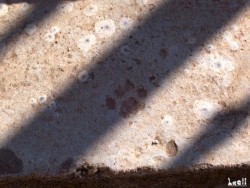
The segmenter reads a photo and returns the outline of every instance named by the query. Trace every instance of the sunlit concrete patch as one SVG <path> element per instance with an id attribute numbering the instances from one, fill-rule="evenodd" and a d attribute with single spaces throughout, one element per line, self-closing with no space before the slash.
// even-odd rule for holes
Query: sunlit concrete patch
<path id="1" fill-rule="evenodd" d="M 1 17 L 5 16 L 8 12 L 8 6 L 4 3 L 1 2 L 0 5 L 0 17 Z"/>
<path id="2" fill-rule="evenodd" d="M 239 2 L 219 5 L 213 1 L 205 1 L 200 4 L 176 1 L 126 0 L 100 0 L 94 1 L 79 1 L 61 2 L 53 9 L 54 13 L 47 18 L 47 8 L 37 17 L 33 17 L 22 25 L 8 43 L 0 39 L 0 122 L 0 175 L 12 174 L 51 173 L 57 174 L 71 172 L 85 163 L 101 166 L 105 165 L 115 170 L 128 170 L 146 166 L 157 168 L 164 168 L 201 163 L 216 165 L 247 163 L 250 157 L 249 128 L 249 108 L 240 109 L 238 115 L 229 115 L 224 119 L 220 117 L 214 120 L 217 115 L 242 106 L 249 96 L 250 71 L 249 66 L 250 14 L 248 6 L 234 19 L 217 27 L 218 22 L 228 17 L 235 7 L 240 6 Z M 22 2 L 15 4 L 3 4 L 0 8 L 0 16 L 4 21 L 0 23 L 1 38 L 2 36 L 20 15 L 27 13 L 33 5 Z M 210 14 L 214 11 L 222 15 L 211 21 Z M 214 141 L 225 138 L 224 142 L 213 145 Z M 206 129 L 211 132 L 200 138 L 201 134 Z M 236 122 L 240 122 L 239 128 L 234 127 Z M 213 27 L 221 28 L 213 33 Z M 39 21 L 41 16 L 45 16 L 44 21 Z M 184 151 L 191 147 L 189 152 Z"/>

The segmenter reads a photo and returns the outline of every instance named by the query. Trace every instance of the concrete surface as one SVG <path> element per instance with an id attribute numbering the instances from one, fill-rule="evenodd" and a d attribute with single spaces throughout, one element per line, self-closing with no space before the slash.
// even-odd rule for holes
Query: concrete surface
<path id="1" fill-rule="evenodd" d="M 218 1 L 170 0 L 92 0 L 66 1 L 7 0 L 0 3 L 0 153 L 0 175 L 52 174 L 69 173 L 86 163 L 98 166 L 107 166 L 114 170 L 129 170 L 147 166 L 155 168 L 164 168 L 202 164 L 223 165 L 250 163 L 250 118 L 249 114 L 250 94 L 250 6 L 247 0 Z"/>

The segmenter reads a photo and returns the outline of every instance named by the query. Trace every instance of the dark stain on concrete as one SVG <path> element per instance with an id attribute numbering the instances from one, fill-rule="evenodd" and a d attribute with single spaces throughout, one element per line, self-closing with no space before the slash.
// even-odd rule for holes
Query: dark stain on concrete
<path id="1" fill-rule="evenodd" d="M 141 98 L 146 98 L 147 96 L 147 91 L 145 87 L 141 85 L 139 87 L 138 85 L 136 92 L 137 90 L 137 95 Z"/>
<path id="2" fill-rule="evenodd" d="M 109 110 L 112 110 L 116 109 L 116 100 L 113 98 L 109 96 L 107 96 L 106 101 L 106 105 Z"/>
<path id="3" fill-rule="evenodd" d="M 120 114 L 121 116 L 126 118 L 130 115 L 134 115 L 138 113 L 139 111 L 144 109 L 145 105 L 145 103 L 141 101 L 140 101 L 134 97 L 130 97 L 122 101 L 120 110 Z"/>

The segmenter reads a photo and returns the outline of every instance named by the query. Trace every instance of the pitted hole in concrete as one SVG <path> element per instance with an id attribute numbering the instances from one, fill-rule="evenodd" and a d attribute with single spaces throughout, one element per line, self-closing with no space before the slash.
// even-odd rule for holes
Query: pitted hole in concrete
<path id="1" fill-rule="evenodd" d="M 174 140 L 169 140 L 171 141 L 167 142 L 166 147 L 166 152 L 169 157 L 173 157 L 177 155 L 178 149 L 178 147 Z"/>
<path id="2" fill-rule="evenodd" d="M 120 109 L 120 115 L 124 117 L 125 118 L 130 117 L 128 116 L 133 115 L 137 114 L 137 113 L 145 108 L 145 103 L 143 101 L 139 101 L 137 98 L 133 97 L 130 97 L 122 101 Z"/>
<path id="3" fill-rule="evenodd" d="M 22 160 L 17 157 L 14 152 L 9 149 L 0 149 L 0 175 L 12 174 L 19 173 L 23 170 L 23 164 Z"/>

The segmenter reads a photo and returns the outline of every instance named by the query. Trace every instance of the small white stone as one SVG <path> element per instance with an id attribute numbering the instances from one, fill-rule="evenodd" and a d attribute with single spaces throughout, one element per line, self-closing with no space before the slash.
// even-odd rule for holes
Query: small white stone
<path id="1" fill-rule="evenodd" d="M 219 108 L 220 107 L 216 104 L 210 101 L 206 100 L 197 100 L 196 102 L 195 100 L 194 107 L 194 111 L 197 116 L 201 118 L 207 119 L 211 118 L 218 112 Z"/>
<path id="2" fill-rule="evenodd" d="M 239 31 L 239 27 L 235 24 L 234 24 L 230 26 L 230 29 L 233 31 L 237 31 L 235 32 Z"/>
<path id="3" fill-rule="evenodd" d="M 114 21 L 111 19 L 106 19 L 108 20 L 104 20 L 96 22 L 95 27 L 95 31 L 98 35 L 99 37 L 103 38 L 107 37 L 111 37 L 115 32 L 116 29 Z"/>
<path id="4" fill-rule="evenodd" d="M 66 2 L 62 3 L 57 6 L 57 10 L 60 10 L 64 13 L 68 13 L 72 12 L 73 8 L 74 8 L 74 4 L 70 2 Z"/>
<path id="5" fill-rule="evenodd" d="M 46 102 L 47 100 L 47 95 L 41 95 L 38 100 L 40 104 L 42 104 Z"/>
<path id="6" fill-rule="evenodd" d="M 165 115 L 162 120 L 162 124 L 166 126 L 172 126 L 174 121 L 172 117 L 173 116 L 167 115 Z"/>
<path id="7" fill-rule="evenodd" d="M 233 34 L 229 33 L 231 32 L 226 31 L 223 35 L 223 38 L 225 42 L 226 42 L 229 47 L 230 50 L 235 51 L 239 50 L 240 48 L 239 44 L 238 44 L 234 38 Z"/>
<path id="8" fill-rule="evenodd" d="M 5 16 L 8 12 L 8 5 L 4 3 L 0 3 L 0 17 Z"/>
<path id="9" fill-rule="evenodd" d="M 205 47 L 205 49 L 209 52 L 210 52 L 216 49 L 216 47 L 212 44 L 207 44 Z"/>
<path id="10" fill-rule="evenodd" d="M 78 80 L 82 83 L 86 82 L 88 80 L 89 76 L 88 72 L 85 70 L 84 70 L 80 72 L 78 76 Z"/>
<path id="11" fill-rule="evenodd" d="M 85 52 L 88 52 L 92 47 L 93 46 L 96 44 L 96 39 L 95 35 L 91 34 L 89 35 L 87 35 L 79 39 L 78 44 L 77 42 L 77 47 L 81 50 Z"/>
<path id="12" fill-rule="evenodd" d="M 25 30 L 25 31 L 28 35 L 32 35 L 36 32 L 37 28 L 35 24 L 30 24 L 26 25 L 26 26 L 24 30 Z"/>
<path id="13" fill-rule="evenodd" d="M 240 48 L 239 44 L 235 41 L 231 41 L 229 44 L 228 42 L 230 50 L 234 51 L 238 51 Z"/>
<path id="14" fill-rule="evenodd" d="M 87 5 L 84 9 L 83 12 L 85 15 L 91 17 L 89 16 L 94 16 L 98 11 L 98 7 L 97 6 L 93 4 L 91 4 Z"/>
<path id="15" fill-rule="evenodd" d="M 127 17 L 123 17 L 122 19 L 121 17 L 119 24 L 121 29 L 125 30 L 129 30 L 133 28 L 133 23 L 134 23 L 133 19 Z"/>

